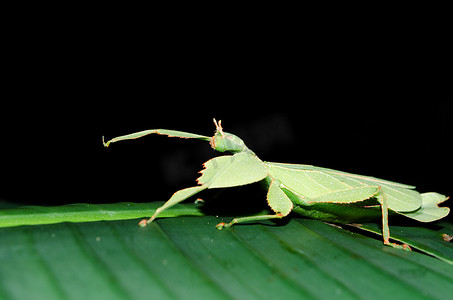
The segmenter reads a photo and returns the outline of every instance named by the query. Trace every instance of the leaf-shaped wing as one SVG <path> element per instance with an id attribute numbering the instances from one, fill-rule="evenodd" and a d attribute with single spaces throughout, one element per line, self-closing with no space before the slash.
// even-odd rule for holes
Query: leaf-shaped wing
<path id="1" fill-rule="evenodd" d="M 297 164 L 278 163 L 270 162 L 266 162 L 266 164 L 271 165 L 283 167 L 288 169 L 303 170 L 308 170 L 319 171 L 327 173 L 334 175 L 340 175 L 351 178 L 355 178 L 358 180 L 366 179 L 366 180 L 379 183 L 379 184 L 383 184 L 392 185 L 407 189 L 415 189 L 415 186 L 408 185 L 391 181 L 373 177 L 350 173 L 336 170 L 327 168 L 319 167 L 311 165 Z"/>
<path id="2" fill-rule="evenodd" d="M 370 186 L 379 186 L 387 199 L 389 208 L 395 211 L 402 212 L 410 212 L 419 209 L 422 204 L 422 198 L 419 192 L 412 189 L 404 188 L 404 185 L 383 180 L 372 177 L 368 178 L 367 176 L 358 175 L 346 173 L 342 174 L 332 172 L 326 173 L 336 178 L 353 186 L 357 185 Z"/>
<path id="3" fill-rule="evenodd" d="M 267 177 L 268 171 L 264 163 L 254 155 L 248 152 L 242 152 L 234 155 L 220 156 L 207 161 L 204 165 L 205 169 L 201 171 L 202 175 L 196 180 L 199 184 L 208 186 L 208 188 L 217 188 L 230 187 L 244 185 L 259 181 Z"/>
<path id="4" fill-rule="evenodd" d="M 306 165 L 296 165 L 272 163 L 266 162 L 270 171 L 271 176 L 279 180 L 286 186 L 302 196 L 308 198 L 307 202 L 322 202 L 349 203 L 364 200 L 373 196 L 376 194 L 376 188 L 380 187 L 387 199 L 389 208 L 396 211 L 405 212 L 414 211 L 421 207 L 422 200 L 420 194 L 416 191 L 409 189 L 413 187 L 401 184 L 375 178 L 342 172 L 330 169 L 322 168 Z"/>
<path id="5" fill-rule="evenodd" d="M 423 193 L 421 194 L 423 202 L 421 208 L 414 212 L 399 213 L 405 216 L 422 222 L 430 222 L 438 220 L 448 215 L 450 210 L 448 207 L 440 207 L 437 205 L 449 199 L 445 196 L 434 192 L 430 192 L 428 193 Z"/>

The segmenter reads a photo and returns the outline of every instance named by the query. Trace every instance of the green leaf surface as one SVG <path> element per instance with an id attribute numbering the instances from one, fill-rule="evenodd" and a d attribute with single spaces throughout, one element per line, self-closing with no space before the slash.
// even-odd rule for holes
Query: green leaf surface
<path id="1" fill-rule="evenodd" d="M 451 236 L 453 233 L 453 224 L 444 221 L 436 223 L 436 230 L 427 228 L 421 226 L 417 227 L 413 226 L 391 226 L 391 237 L 395 240 L 408 245 L 418 250 L 436 257 L 448 263 L 453 265 L 453 243 L 450 241 L 445 241 L 443 237 L 445 234 Z M 357 225 L 357 228 L 363 229 L 380 235 L 382 233 L 380 228 L 377 224 L 371 223 Z"/>
<path id="2" fill-rule="evenodd" d="M 0 227 L 7 227 L 23 225 L 34 225 L 51 224 L 65 222 L 81 222 L 104 221 L 121 220 L 143 218 L 152 216 L 156 209 L 161 206 L 164 202 L 141 203 L 137 203 L 123 202 L 125 203 L 103 204 L 73 204 L 58 206 L 47 207 L 39 206 L 31 206 L 0 210 Z M 191 215 L 198 216 L 203 215 L 198 208 L 193 205 L 187 204 L 180 204 L 173 207 L 171 211 L 164 211 L 158 217 L 174 217 L 186 215 Z"/>
<path id="3" fill-rule="evenodd" d="M 453 290 L 453 266 L 430 256 L 414 251 L 408 252 L 384 246 L 380 239 L 370 237 L 329 225 L 321 221 L 298 218 L 288 218 L 288 222 L 275 223 L 268 221 L 252 224 L 239 225 L 219 231 L 214 227 L 217 223 L 231 220 L 210 216 L 183 216 L 185 217 L 159 219 L 144 228 L 137 226 L 138 220 L 128 220 L 57 224 L 0 228 L 0 299 L 144 299 L 255 299 L 449 299 Z M 413 237 L 422 234 L 428 236 L 431 229 L 421 230 L 413 227 Z M 442 222 L 445 233 L 452 234 L 453 224 Z M 185 206 L 177 205 L 166 212 L 179 214 L 173 211 Z M 453 244 L 442 241 L 443 245 L 451 250 Z M 399 229 L 392 226 L 390 231 L 400 234 Z M 437 239 L 428 246 L 439 243 Z"/>

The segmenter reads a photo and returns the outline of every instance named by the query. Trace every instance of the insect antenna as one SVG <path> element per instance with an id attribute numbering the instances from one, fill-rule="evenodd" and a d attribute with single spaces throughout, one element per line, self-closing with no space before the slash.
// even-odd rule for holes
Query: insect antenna
<path id="1" fill-rule="evenodd" d="M 224 135 L 222 126 L 221 125 L 221 120 L 220 120 L 217 122 L 215 118 L 213 120 L 216 127 L 216 133 L 219 133 L 223 136 Z"/>

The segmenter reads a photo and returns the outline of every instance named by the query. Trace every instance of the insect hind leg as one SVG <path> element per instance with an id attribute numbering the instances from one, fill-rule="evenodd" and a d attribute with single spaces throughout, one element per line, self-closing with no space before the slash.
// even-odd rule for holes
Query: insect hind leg
<path id="1" fill-rule="evenodd" d="M 412 249 L 406 244 L 399 244 L 390 242 L 390 234 L 388 222 L 388 204 L 386 195 L 384 191 L 379 187 L 379 193 L 378 193 L 380 200 L 382 212 L 382 227 L 383 243 L 386 245 L 396 248 L 405 250 L 409 251 Z"/>

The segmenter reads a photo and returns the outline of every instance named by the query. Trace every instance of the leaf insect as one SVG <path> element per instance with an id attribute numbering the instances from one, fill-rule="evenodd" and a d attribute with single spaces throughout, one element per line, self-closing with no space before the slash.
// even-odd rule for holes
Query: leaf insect
<path id="1" fill-rule="evenodd" d="M 214 136 L 210 137 L 179 131 L 160 129 L 147 130 L 114 138 L 103 143 L 106 148 L 112 143 L 124 140 L 139 138 L 151 134 L 166 135 L 170 137 L 190 138 L 208 141 L 213 149 L 220 152 L 230 152 L 231 155 L 218 156 L 205 162 L 201 175 L 197 180 L 198 185 L 179 190 L 147 220 L 142 220 L 138 225 L 145 226 L 155 220 L 162 211 L 206 189 L 225 188 L 245 185 L 264 180 L 267 186 L 267 202 L 274 214 L 235 218 L 229 224 L 221 223 L 217 225 L 218 229 L 244 222 L 286 217 L 291 211 L 306 217 L 337 223 L 353 223 L 367 221 L 381 217 L 383 241 L 385 245 L 410 250 L 409 246 L 389 242 L 390 235 L 388 223 L 389 210 L 393 212 L 421 222 L 431 222 L 446 217 L 450 211 L 448 207 L 437 206 L 449 198 L 434 192 L 420 193 L 412 186 L 372 177 L 354 174 L 310 165 L 278 163 L 263 161 L 237 136 L 223 131 L 220 121 L 214 120 L 216 130 Z"/>

